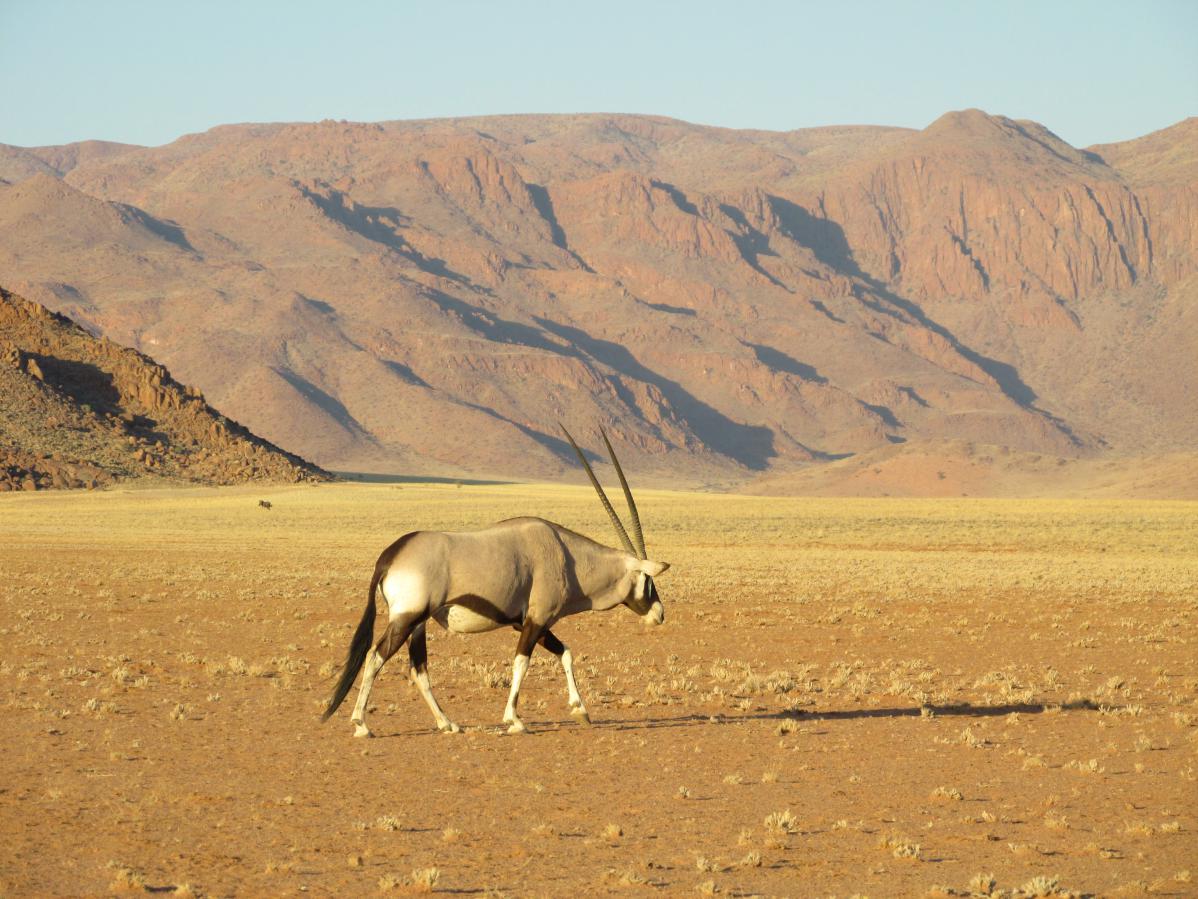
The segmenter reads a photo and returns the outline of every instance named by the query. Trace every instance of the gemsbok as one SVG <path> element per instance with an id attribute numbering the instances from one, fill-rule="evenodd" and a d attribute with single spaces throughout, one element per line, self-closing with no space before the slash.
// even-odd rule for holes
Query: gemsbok
<path id="1" fill-rule="evenodd" d="M 626 498 L 632 529 L 631 540 L 584 455 L 563 427 L 623 545 L 623 550 L 609 548 L 553 522 L 533 517 L 512 518 L 475 532 L 412 532 L 396 540 L 378 558 L 369 588 L 367 605 L 350 644 L 348 656 L 322 719 L 327 720 L 343 702 L 364 664 L 365 670 L 351 719 L 357 737 L 371 737 L 365 718 L 374 680 L 385 662 L 408 641 L 410 675 L 443 733 L 460 730 L 444 713 L 432 694 L 427 670 L 426 623 L 430 618 L 454 633 L 479 633 L 510 625 L 520 631 L 513 665 L 510 691 L 503 719 L 511 734 L 527 730 L 517 714 L 519 695 L 533 649 L 538 643 L 559 658 L 565 675 L 571 716 L 589 724 L 589 717 L 575 682 L 571 652 L 549 629 L 563 617 L 585 611 L 603 611 L 625 604 L 649 624 L 660 625 L 665 613 L 652 579 L 670 566 L 647 558 L 638 512 L 627 482 L 605 432 L 599 429 Z M 387 627 L 371 652 L 377 596 L 380 592 L 387 606 Z"/>

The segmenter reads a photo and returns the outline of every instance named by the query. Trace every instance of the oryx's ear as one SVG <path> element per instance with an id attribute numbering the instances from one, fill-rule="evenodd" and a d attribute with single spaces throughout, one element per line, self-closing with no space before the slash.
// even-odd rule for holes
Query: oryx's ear
<path id="1" fill-rule="evenodd" d="M 655 577 L 667 570 L 670 566 L 669 563 L 647 560 L 640 561 L 640 570 L 651 577 Z"/>

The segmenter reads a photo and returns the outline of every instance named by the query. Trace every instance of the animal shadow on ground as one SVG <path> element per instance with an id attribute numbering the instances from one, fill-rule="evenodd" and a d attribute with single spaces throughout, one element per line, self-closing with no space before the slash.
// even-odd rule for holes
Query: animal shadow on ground
<path id="1" fill-rule="evenodd" d="M 1089 699 L 1064 703 L 1014 703 L 998 705 L 976 705 L 968 703 L 914 707 L 836 710 L 784 710 L 738 714 L 721 713 L 714 715 L 695 713 L 666 717 L 593 719 L 592 728 L 627 731 L 737 724 L 759 721 L 787 720 L 808 721 L 826 721 L 883 718 L 924 717 L 926 708 L 933 717 L 1002 717 L 1013 713 L 1026 714 L 1040 714 L 1050 711 L 1070 712 L 1099 710 L 1100 706 Z M 531 736 L 576 727 L 587 727 L 565 719 L 530 720 L 526 721 Z M 440 736 L 432 726 L 407 729 L 377 736 L 386 737 Z M 488 722 L 463 729 L 504 732 L 500 725 Z"/>
<path id="2" fill-rule="evenodd" d="M 785 710 L 738 714 L 723 713 L 713 716 L 698 714 L 639 719 L 613 719 L 595 721 L 593 726 L 627 730 L 716 725 L 775 720 L 825 721 L 881 718 L 924 717 L 926 708 L 934 717 L 1001 717 L 1012 713 L 1039 714 L 1049 711 L 1099 711 L 1099 705 L 1087 700 L 1059 704 L 1039 703 L 1015 703 L 999 705 L 976 705 L 969 703 L 915 707 L 901 707 L 839 710 Z"/>

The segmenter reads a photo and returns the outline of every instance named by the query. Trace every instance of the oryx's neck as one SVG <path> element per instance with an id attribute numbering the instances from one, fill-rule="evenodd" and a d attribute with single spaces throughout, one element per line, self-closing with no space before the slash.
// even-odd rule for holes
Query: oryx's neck
<path id="1" fill-rule="evenodd" d="M 612 607 L 622 602 L 623 598 L 616 598 L 621 582 L 631 577 L 634 570 L 636 559 L 624 551 L 605 546 L 565 528 L 559 528 L 558 532 L 574 563 L 574 571 L 581 594 L 588 602 L 588 607 L 600 610 Z"/>

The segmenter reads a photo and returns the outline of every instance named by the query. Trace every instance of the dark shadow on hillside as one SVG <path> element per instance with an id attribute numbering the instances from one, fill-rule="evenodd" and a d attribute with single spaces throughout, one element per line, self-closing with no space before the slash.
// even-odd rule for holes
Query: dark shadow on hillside
<path id="1" fill-rule="evenodd" d="M 444 260 L 423 255 L 406 241 L 400 230 L 411 225 L 411 220 L 394 207 L 371 207 L 358 204 L 342 192 L 329 188 L 327 194 L 297 182 L 294 186 L 329 218 L 353 233 L 378 245 L 401 255 L 426 273 L 461 283 L 468 283 L 468 279 L 449 268 Z"/>
<path id="2" fill-rule="evenodd" d="M 692 317 L 698 316 L 696 310 L 686 307 L 682 307 L 674 306 L 662 303 L 653 303 L 638 299 L 637 302 L 646 307 L 663 313 L 681 315 Z"/>
<path id="3" fill-rule="evenodd" d="M 628 349 L 618 344 L 593 337 L 580 329 L 538 317 L 534 320 L 547 331 L 567 341 L 616 371 L 657 387 L 673 408 L 686 422 L 694 433 L 711 449 L 738 462 L 751 470 L 764 470 L 776 453 L 773 433 L 769 428 L 738 423 L 689 393 L 678 383 L 663 376 L 641 364 Z"/>
<path id="4" fill-rule="evenodd" d="M 93 364 L 38 354 L 29 354 L 44 374 L 46 383 L 79 405 L 86 405 L 99 414 L 120 415 L 123 411 L 120 392 L 115 384 L 113 375 Z"/>
<path id="5" fill-rule="evenodd" d="M 803 363 L 780 351 L 768 346 L 750 343 L 742 340 L 742 344 L 753 351 L 759 362 L 772 369 L 793 375 L 803 380 L 819 384 L 827 384 L 827 378 L 819 374 L 813 366 Z"/>
<path id="6" fill-rule="evenodd" d="M 769 237 L 750 225 L 740 208 L 728 204 L 721 204 L 719 209 L 742 229 L 740 232 L 726 231 L 735 244 L 742 258 L 749 266 L 776 286 L 793 293 L 789 287 L 775 277 L 762 266 L 760 256 L 777 257 L 777 252 L 770 246 Z"/>
<path id="7" fill-rule="evenodd" d="M 894 427 L 901 427 L 902 425 L 889 407 L 879 404 L 871 404 L 858 400 L 862 406 L 877 415 L 887 426 Z M 896 442 L 894 439 L 890 442 Z M 888 438 L 893 435 L 888 435 Z"/>
<path id="8" fill-rule="evenodd" d="M 720 210 L 743 230 L 739 232 L 722 229 L 732 239 L 745 263 L 775 286 L 790 291 L 788 287 L 762 267 L 759 256 L 778 256 L 770 246 L 768 237 L 750 225 L 741 210 L 729 204 L 721 204 Z M 689 200 L 683 192 L 672 184 L 658 180 L 651 180 L 651 185 L 667 194 L 679 210 L 697 218 L 703 218 L 695 204 Z"/>
<path id="9" fill-rule="evenodd" d="M 930 408 L 930 404 L 911 387 L 899 385 L 897 389 L 922 408 Z"/>
<path id="10" fill-rule="evenodd" d="M 337 317 L 337 312 L 335 308 L 327 302 L 309 297 L 302 294 L 298 294 L 299 302 L 304 306 L 320 314 L 331 317 Z"/>
<path id="11" fill-rule="evenodd" d="M 390 371 L 407 384 L 419 387 L 428 388 L 431 386 L 419 376 L 407 365 L 396 361 L 380 358 L 379 361 Z"/>
<path id="12" fill-rule="evenodd" d="M 402 252 L 410 250 L 406 242 L 398 232 L 411 224 L 411 220 L 394 207 L 367 207 L 359 205 L 342 192 L 326 187 L 326 193 L 295 181 L 295 186 L 303 196 L 319 208 L 326 216 L 352 231 L 372 241 Z"/>
<path id="13" fill-rule="evenodd" d="M 123 204 L 118 204 L 134 221 L 158 237 L 185 251 L 199 255 L 187 239 L 182 228 L 173 222 L 156 218 L 148 213 L 134 206 Z"/>
<path id="14" fill-rule="evenodd" d="M 562 461 L 571 464 L 576 458 L 572 449 L 565 440 L 554 435 L 540 431 L 509 418 L 493 409 L 462 399 L 453 399 L 456 404 L 472 409 L 511 426 L 518 430 L 527 437 L 546 449 Z M 598 456 L 584 449 L 584 454 L 593 459 L 598 459 Z"/>
<path id="15" fill-rule="evenodd" d="M 816 310 L 832 321 L 839 324 L 845 324 L 845 320 L 837 316 L 821 301 L 817 299 L 810 299 L 809 304 Z"/>
<path id="16" fill-rule="evenodd" d="M 473 479 L 435 476 L 390 474 L 383 473 L 331 470 L 330 473 L 343 480 L 351 482 L 375 484 L 458 484 L 470 486 L 489 486 L 516 483 L 512 481 Z"/>
<path id="17" fill-rule="evenodd" d="M 578 353 L 570 347 L 561 345 L 548 339 L 544 331 L 526 324 L 507 320 L 440 291 L 429 290 L 424 295 L 446 313 L 453 315 L 467 327 L 486 339 L 497 343 L 514 344 L 541 350 L 568 357 L 577 357 Z"/>
<path id="18" fill-rule="evenodd" d="M 863 274 L 858 276 L 869 288 L 872 293 L 905 312 L 919 324 L 946 339 L 959 354 L 976 365 L 993 378 L 1005 395 L 1019 405 L 1044 416 L 1061 428 L 1071 440 L 1076 440 L 1068 429 L 1053 416 L 1034 405 L 1038 395 L 1022 380 L 1017 370 L 1011 365 L 980 354 L 960 342 L 952 332 L 927 316 L 919 305 L 889 291 L 884 285 Z M 864 302 L 866 297 L 859 296 Z"/>
<path id="19" fill-rule="evenodd" d="M 820 261 L 857 280 L 860 284 L 854 286 L 854 296 L 875 311 L 903 320 L 904 316 L 947 340 L 956 352 L 990 376 L 1006 396 L 1018 405 L 1041 416 L 1072 443 L 1079 446 L 1083 443 L 1062 419 L 1036 405 L 1037 393 L 1023 381 L 1016 367 L 977 352 L 960 341 L 949 329 L 929 317 L 917 303 L 894 293 L 883 283 L 861 269 L 857 263 L 842 228 L 831 220 L 813 215 L 800 205 L 770 195 L 769 200 L 786 235 L 810 248 Z M 987 284 L 988 275 L 977 261 L 967 254 Z"/>
<path id="20" fill-rule="evenodd" d="M 535 208 L 550 227 L 552 242 L 561 249 L 569 251 L 565 234 L 558 221 L 548 191 L 543 186 L 530 183 L 526 185 Z"/>
<path id="21" fill-rule="evenodd" d="M 843 273 L 858 276 L 862 274 L 854 259 L 843 230 L 839 225 L 826 218 L 814 216 L 803 207 L 783 198 L 769 195 L 767 199 L 778 221 L 783 234 L 812 251 L 820 262 Z"/>
<path id="22" fill-rule="evenodd" d="M 650 181 L 651 186 L 659 189 L 668 194 L 678 209 L 690 215 L 698 216 L 699 212 L 697 208 L 685 195 L 681 190 L 669 183 L 654 179 Z"/>
<path id="23" fill-rule="evenodd" d="M 545 186 L 528 183 L 526 185 L 533 203 L 537 211 L 550 227 L 551 239 L 555 245 L 569 254 L 585 271 L 593 273 L 593 269 L 569 247 L 567 237 L 556 216 L 551 198 Z"/>
<path id="24" fill-rule="evenodd" d="M 367 432 L 340 401 L 289 369 L 274 366 L 273 371 L 290 385 L 302 396 L 330 417 L 346 430 L 363 437 Z"/>

